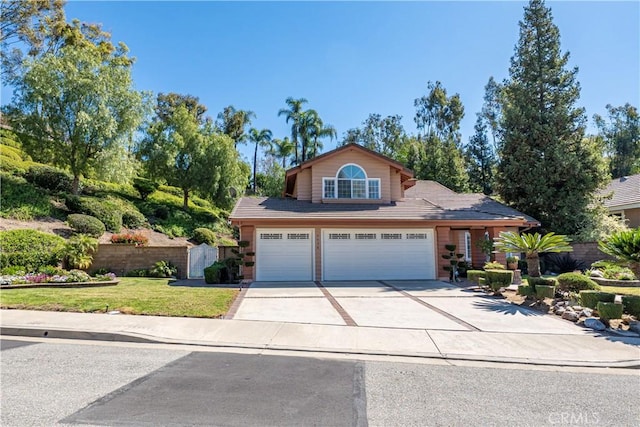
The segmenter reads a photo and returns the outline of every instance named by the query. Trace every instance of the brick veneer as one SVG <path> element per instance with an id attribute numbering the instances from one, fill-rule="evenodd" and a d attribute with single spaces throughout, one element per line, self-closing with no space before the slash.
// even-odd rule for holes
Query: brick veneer
<path id="1" fill-rule="evenodd" d="M 150 269 L 156 261 L 170 261 L 178 268 L 178 278 L 186 279 L 188 271 L 188 246 L 167 246 L 137 247 L 130 245 L 100 244 L 94 257 L 90 271 L 94 271 L 101 268 L 105 268 L 109 269 L 117 275 L 122 277 L 128 271 L 136 269 Z"/>

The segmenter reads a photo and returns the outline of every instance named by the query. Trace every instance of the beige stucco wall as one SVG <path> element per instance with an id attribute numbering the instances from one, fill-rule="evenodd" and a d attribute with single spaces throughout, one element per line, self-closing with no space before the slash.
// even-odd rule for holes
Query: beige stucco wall
<path id="1" fill-rule="evenodd" d="M 357 165 L 364 169 L 368 178 L 379 178 L 381 197 L 377 202 L 384 203 L 388 203 L 391 201 L 390 178 L 390 166 L 386 163 L 376 159 L 359 151 L 346 150 L 336 155 L 313 164 L 311 168 L 311 199 L 313 203 L 322 203 L 323 177 L 335 177 L 339 169 L 346 164 L 352 163 Z M 298 195 L 302 192 L 302 188 L 298 188 Z"/>
<path id="2" fill-rule="evenodd" d="M 403 197 L 402 191 L 401 176 L 400 172 L 396 169 L 389 167 L 390 192 L 390 201 L 400 201 Z"/>
<path id="3" fill-rule="evenodd" d="M 293 197 L 305 201 L 311 200 L 311 169 L 304 169 L 297 174 Z"/>
<path id="4" fill-rule="evenodd" d="M 627 224 L 630 228 L 635 228 L 640 227 L 640 208 L 637 208 L 633 209 L 628 209 L 624 210 L 624 218 L 628 221 Z"/>

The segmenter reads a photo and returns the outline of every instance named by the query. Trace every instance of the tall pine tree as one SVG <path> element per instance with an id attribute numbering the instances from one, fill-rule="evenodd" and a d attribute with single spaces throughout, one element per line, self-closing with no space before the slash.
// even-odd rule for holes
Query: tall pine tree
<path id="1" fill-rule="evenodd" d="M 493 192 L 495 168 L 497 163 L 495 153 L 492 145 L 489 141 L 487 135 L 487 127 L 484 117 L 479 113 L 474 127 L 475 133 L 470 139 L 465 151 L 465 158 L 470 187 L 472 191 L 482 192 L 486 195 L 491 195 Z"/>
<path id="2" fill-rule="evenodd" d="M 569 54 L 561 52 L 559 30 L 553 23 L 551 11 L 542 0 L 531 0 L 524 13 L 524 18 L 520 23 L 519 41 L 511 58 L 510 75 L 502 94 L 503 104 L 502 135 L 503 141 L 497 179 L 498 192 L 508 204 L 541 220 L 544 229 L 570 235 L 581 232 L 584 225 L 593 223 L 594 209 L 594 192 L 603 185 L 607 178 L 600 147 L 584 139 L 586 117 L 584 110 L 575 105 L 580 93 L 580 86 L 576 79 L 577 68 L 567 69 Z"/>

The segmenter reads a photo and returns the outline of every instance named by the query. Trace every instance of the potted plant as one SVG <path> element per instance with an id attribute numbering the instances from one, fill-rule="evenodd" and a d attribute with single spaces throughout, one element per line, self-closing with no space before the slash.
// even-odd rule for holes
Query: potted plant
<path id="1" fill-rule="evenodd" d="M 510 270 L 516 270 L 518 267 L 519 256 L 508 256 L 506 259 L 507 264 L 507 268 Z"/>

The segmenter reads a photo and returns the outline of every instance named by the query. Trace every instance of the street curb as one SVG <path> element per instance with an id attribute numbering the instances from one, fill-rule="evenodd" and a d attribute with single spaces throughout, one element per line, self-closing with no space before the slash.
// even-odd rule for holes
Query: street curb
<path id="1" fill-rule="evenodd" d="M 94 332 L 87 331 L 17 327 L 4 327 L 0 328 L 0 336 L 14 336 L 104 341 L 158 344 L 190 345 L 207 347 L 249 349 L 276 351 L 289 351 L 305 353 L 344 354 L 356 355 L 389 356 L 437 359 L 442 360 L 518 364 L 541 366 L 614 368 L 621 369 L 640 369 L 640 360 L 623 360 L 600 362 L 593 362 L 573 360 L 548 360 L 516 358 L 493 356 L 476 356 L 457 354 L 419 353 L 409 353 L 368 350 L 359 351 L 271 345 L 255 345 L 232 343 L 219 343 L 165 339 L 156 337 L 142 336 L 130 333 Z"/>

